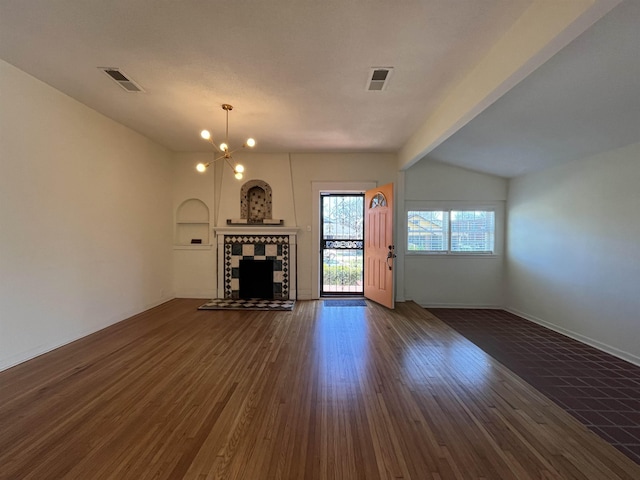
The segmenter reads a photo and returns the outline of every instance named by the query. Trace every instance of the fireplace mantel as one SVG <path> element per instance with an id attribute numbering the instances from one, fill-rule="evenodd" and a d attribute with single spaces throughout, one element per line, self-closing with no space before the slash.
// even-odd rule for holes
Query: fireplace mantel
<path id="1" fill-rule="evenodd" d="M 221 227 L 214 227 L 214 232 L 217 236 L 224 235 L 296 235 L 300 231 L 300 227 L 294 226 L 288 226 L 266 225 L 267 224 L 258 226 L 250 225 L 245 226 L 239 225 L 232 225 Z"/>
<path id="2" fill-rule="evenodd" d="M 216 235 L 217 253 L 217 276 L 218 280 L 217 297 L 221 299 L 228 298 L 235 298 L 239 295 L 238 276 L 239 259 L 275 259 L 279 269 L 274 271 L 274 289 L 278 288 L 282 299 L 288 299 L 295 300 L 297 296 L 296 288 L 297 284 L 296 266 L 297 252 L 297 236 L 300 227 L 267 225 L 255 226 L 243 226 L 231 225 L 212 229 Z"/>

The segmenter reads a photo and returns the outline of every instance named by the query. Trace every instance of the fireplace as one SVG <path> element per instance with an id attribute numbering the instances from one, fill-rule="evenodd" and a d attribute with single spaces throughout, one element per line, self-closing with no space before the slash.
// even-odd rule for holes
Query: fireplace
<path id="1" fill-rule="evenodd" d="M 218 298 L 233 299 L 247 298 L 244 295 L 251 295 L 251 298 L 268 298 L 282 300 L 296 300 L 296 251 L 297 227 L 249 226 L 215 227 L 217 240 L 218 260 Z M 259 268 L 270 269 L 271 277 L 267 279 L 256 280 L 255 273 L 247 273 L 243 267 L 245 261 L 264 262 Z M 258 295 L 246 293 L 243 288 L 245 275 L 249 275 L 249 284 L 259 283 L 271 291 L 271 297 L 266 297 L 267 293 L 263 292 Z"/>
<path id="2" fill-rule="evenodd" d="M 274 299 L 274 260 L 265 260 L 245 259 L 240 261 L 239 266 L 239 297 L 242 299 L 250 299 L 254 298 L 265 299 Z"/>

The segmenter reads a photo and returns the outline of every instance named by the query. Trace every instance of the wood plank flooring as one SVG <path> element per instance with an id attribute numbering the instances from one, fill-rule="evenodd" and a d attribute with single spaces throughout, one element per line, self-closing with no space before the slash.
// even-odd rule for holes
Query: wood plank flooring
<path id="1" fill-rule="evenodd" d="M 428 312 L 411 302 L 398 304 L 394 312 L 369 302 L 367 307 L 324 307 L 321 301 L 298 302 L 293 312 L 197 311 L 203 300 L 177 299 L 0 374 L 0 479 L 342 479 L 640 479 L 640 467 Z"/>

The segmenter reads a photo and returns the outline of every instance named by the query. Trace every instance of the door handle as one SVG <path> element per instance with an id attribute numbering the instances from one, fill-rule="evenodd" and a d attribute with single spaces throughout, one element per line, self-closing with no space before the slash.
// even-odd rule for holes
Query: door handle
<path id="1" fill-rule="evenodd" d="M 393 259 L 397 257 L 395 253 L 395 246 L 393 245 L 389 245 L 388 248 L 389 250 L 386 259 L 387 265 L 390 271 L 391 270 L 392 270 Z"/>

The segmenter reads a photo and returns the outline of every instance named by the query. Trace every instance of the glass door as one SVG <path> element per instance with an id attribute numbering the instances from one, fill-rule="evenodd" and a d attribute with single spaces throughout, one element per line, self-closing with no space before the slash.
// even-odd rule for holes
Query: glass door
<path id="1" fill-rule="evenodd" d="M 364 260 L 363 256 L 364 238 L 364 194 L 345 194 L 323 193 L 321 200 L 321 214 L 322 224 L 321 247 L 322 270 L 321 279 L 321 296 L 362 295 L 364 291 L 363 286 L 363 268 Z"/>

